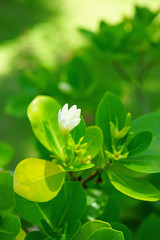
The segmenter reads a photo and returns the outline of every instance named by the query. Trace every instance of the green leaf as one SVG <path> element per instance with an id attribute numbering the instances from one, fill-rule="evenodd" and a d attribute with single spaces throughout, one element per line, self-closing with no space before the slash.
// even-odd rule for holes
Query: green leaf
<path id="1" fill-rule="evenodd" d="M 52 239 L 45 234 L 45 233 L 38 231 L 32 231 L 34 232 L 29 232 L 25 238 L 25 240 L 50 240 Z"/>
<path id="2" fill-rule="evenodd" d="M 26 234 L 24 230 L 22 229 L 21 229 L 15 240 L 24 240 L 26 236 Z"/>
<path id="3" fill-rule="evenodd" d="M 34 225 L 42 226 L 41 225 L 41 219 L 44 219 L 49 225 L 53 225 L 51 223 L 52 213 L 51 208 L 52 210 L 52 202 L 53 200 L 46 202 L 40 203 L 27 200 L 16 194 L 15 195 L 15 199 L 16 209 L 21 216 L 27 221 Z"/>
<path id="4" fill-rule="evenodd" d="M 126 168 L 118 164 L 114 166 L 109 168 L 108 171 L 108 175 L 111 182 L 114 187 L 121 192 L 129 196 L 140 200 L 149 201 L 158 201 L 160 198 L 160 192 L 158 189 L 148 182 L 144 180 L 136 178 L 136 175 L 137 173 Z M 135 178 L 134 176 L 135 174 Z"/>
<path id="5" fill-rule="evenodd" d="M 123 232 L 124 236 L 124 239 L 127 240 L 131 240 L 132 238 L 132 233 L 126 226 L 121 223 L 117 222 L 110 224 L 113 226 L 111 227 L 119 231 Z"/>
<path id="6" fill-rule="evenodd" d="M 97 230 L 97 231 L 90 235 L 88 239 L 86 240 L 107 240 L 105 239 L 110 240 L 125 240 L 122 232 L 109 228 L 104 228 Z"/>
<path id="7" fill-rule="evenodd" d="M 78 123 L 77 127 L 74 128 L 71 132 L 72 137 L 75 143 L 77 144 L 79 142 L 80 138 L 81 138 L 85 135 L 86 127 L 85 122 L 82 117 L 81 120 L 79 124 Z"/>
<path id="8" fill-rule="evenodd" d="M 107 150 L 112 151 L 112 149 L 111 145 L 112 145 L 111 141 L 110 122 L 113 122 L 115 125 L 117 120 L 119 129 L 120 130 L 124 127 L 126 115 L 126 112 L 124 106 L 117 96 L 109 92 L 107 92 L 101 101 L 98 108 L 96 115 L 96 125 L 100 127 L 102 129 L 104 136 L 104 144 Z"/>
<path id="9" fill-rule="evenodd" d="M 0 239 L 5 240 L 12 240 L 16 238 L 16 237 L 19 233 L 21 228 L 21 224 L 19 218 L 17 216 L 13 215 L 8 215 L 8 216 L 2 219 L 2 224 L 0 224 Z"/>
<path id="10" fill-rule="evenodd" d="M 150 155 L 142 155 L 140 156 L 127 158 L 119 161 L 126 167 L 132 170 L 145 173 L 156 173 L 160 172 L 160 156 Z"/>
<path id="11" fill-rule="evenodd" d="M 95 221 L 91 221 L 87 222 L 82 226 L 73 239 L 74 240 L 87 240 L 90 235 L 97 230 L 103 228 L 111 228 L 110 224 L 99 220 L 93 220 Z"/>
<path id="12" fill-rule="evenodd" d="M 68 224 L 72 224 L 77 220 L 81 218 L 85 210 L 86 204 L 86 198 L 84 190 L 80 182 L 74 182 L 69 181 L 65 182 L 61 190 L 57 196 L 57 197 L 53 199 L 52 204 L 52 209 L 53 217 L 52 221 L 54 228 L 58 229 L 65 225 L 66 223 Z"/>
<path id="13" fill-rule="evenodd" d="M 82 144 L 85 143 L 87 143 L 86 147 L 87 153 L 86 151 L 86 156 L 90 155 L 92 159 L 97 155 L 101 148 L 103 143 L 103 135 L 101 129 L 95 126 L 91 126 L 93 127 L 88 127 L 86 128 L 86 132 L 84 137 L 84 141 L 83 139 Z"/>
<path id="14" fill-rule="evenodd" d="M 153 136 L 151 132 L 145 131 L 146 132 L 141 132 L 139 133 L 128 143 L 127 148 L 129 152 L 129 156 L 133 156 L 138 155 L 143 152 L 148 148 L 152 141 L 152 138 Z"/>
<path id="15" fill-rule="evenodd" d="M 79 164 L 73 167 L 74 166 L 69 167 L 65 167 L 65 171 L 71 171 L 75 172 L 76 171 L 80 171 L 92 168 L 93 166 L 94 168 L 94 164 L 93 163 L 90 163 L 86 164 Z"/>
<path id="16" fill-rule="evenodd" d="M 159 238 L 160 234 L 160 217 L 153 213 L 147 217 L 140 225 L 135 235 L 135 240 L 140 240 L 144 239 L 151 240 L 157 240 Z"/>
<path id="17" fill-rule="evenodd" d="M 60 236 L 65 235 L 65 239 L 68 240 L 73 239 L 71 238 L 75 235 L 79 228 L 81 224 L 79 220 L 74 222 L 73 223 L 69 225 L 67 224 L 62 228 L 57 231 L 58 230 L 53 228 L 55 227 L 49 225 L 43 220 L 42 219 L 41 224 L 42 226 L 44 231 L 47 235 L 48 236 L 52 238 L 53 239 L 58 239 L 60 238 L 61 240 Z"/>
<path id="18" fill-rule="evenodd" d="M 57 195 L 61 188 L 63 184 L 65 177 L 65 172 L 62 166 L 55 164 L 55 163 L 40 159 L 34 158 L 29 158 L 20 162 L 17 166 L 14 173 L 14 191 L 21 196 L 31 201 L 42 202 L 48 201 L 55 197 Z"/>
<path id="19" fill-rule="evenodd" d="M 160 113 L 151 113 L 144 115 L 140 117 L 133 121 L 132 126 L 131 132 L 132 130 L 134 134 L 135 135 L 139 133 L 143 130 L 144 131 L 148 131 L 152 132 L 153 136 L 153 139 L 151 144 L 145 153 L 145 155 L 160 155 L 160 123 Z"/>
<path id="20" fill-rule="evenodd" d="M 11 211 L 14 206 L 14 202 L 13 187 L 13 179 L 12 175 L 8 172 L 0 172 L 0 214 L 5 215 L 10 211 Z"/>
<path id="21" fill-rule="evenodd" d="M 0 142 L 0 167 L 6 167 L 11 160 L 13 156 L 14 151 L 12 147 L 6 143 L 2 142 Z"/>
<path id="22" fill-rule="evenodd" d="M 58 102 L 54 99 L 50 97 L 46 96 L 37 96 L 31 103 L 28 108 L 28 116 L 32 126 L 33 131 L 37 138 L 48 150 L 52 152 L 56 155 L 61 158 L 63 158 L 63 154 L 62 149 L 64 145 L 64 141 L 58 126 L 58 112 L 61 107 Z"/>

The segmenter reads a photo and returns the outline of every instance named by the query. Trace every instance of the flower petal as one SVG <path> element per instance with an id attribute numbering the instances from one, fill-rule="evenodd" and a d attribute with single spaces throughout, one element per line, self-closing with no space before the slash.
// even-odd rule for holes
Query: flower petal
<path id="1" fill-rule="evenodd" d="M 62 118 L 62 115 L 61 108 L 58 113 L 58 122 L 59 124 Z"/>
<path id="2" fill-rule="evenodd" d="M 68 110 L 68 104 L 67 103 L 63 106 L 62 110 L 62 114 L 63 118 L 67 116 Z"/>
<path id="3" fill-rule="evenodd" d="M 76 110 L 72 112 L 73 113 L 68 116 L 68 121 L 72 120 L 76 118 L 80 118 L 81 110 L 82 109 L 76 109 Z"/>
<path id="4" fill-rule="evenodd" d="M 66 126 L 69 131 L 69 132 L 79 124 L 81 120 L 80 118 L 76 118 L 72 120 L 66 125 L 68 126 Z"/>
<path id="5" fill-rule="evenodd" d="M 68 111 L 69 114 L 71 114 L 77 109 L 77 105 L 73 105 Z"/>

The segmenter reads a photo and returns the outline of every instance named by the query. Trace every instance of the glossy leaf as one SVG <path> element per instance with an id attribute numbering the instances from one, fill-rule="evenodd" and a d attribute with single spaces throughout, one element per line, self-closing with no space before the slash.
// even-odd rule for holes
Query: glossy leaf
<path id="1" fill-rule="evenodd" d="M 12 175 L 8 172 L 0 172 L 0 214 L 5 215 L 10 211 L 11 211 L 14 206 L 13 183 L 13 179 Z"/>
<path id="2" fill-rule="evenodd" d="M 52 213 L 51 208 L 52 210 L 52 202 L 53 200 L 47 202 L 41 203 L 30 201 L 26 199 L 23 198 L 17 194 L 15 194 L 15 199 L 16 209 L 19 214 L 27 221 L 34 225 L 42 226 L 41 225 L 41 219 L 45 219 L 45 220 L 49 225 L 53 225 L 51 223 Z"/>
<path id="3" fill-rule="evenodd" d="M 160 192 L 158 189 L 148 182 L 144 180 L 134 177 L 134 173 L 136 176 L 136 172 L 130 170 L 125 169 L 123 166 L 117 165 L 119 166 L 115 166 L 108 169 L 108 175 L 111 182 L 113 186 L 121 192 L 129 196 L 140 200 L 149 201 L 158 201 L 160 198 Z"/>
<path id="4" fill-rule="evenodd" d="M 142 155 L 140 156 L 132 157 L 125 159 L 121 160 L 120 162 L 126 167 L 132 170 L 139 171 L 137 172 L 152 173 L 160 172 L 160 156 L 150 155 Z"/>
<path id="5" fill-rule="evenodd" d="M 152 141 L 152 133 L 150 132 L 144 131 L 146 132 L 141 132 L 136 135 L 128 144 L 127 147 L 129 154 L 129 156 L 134 156 L 139 154 L 143 152 L 148 148 Z"/>
<path id="6" fill-rule="evenodd" d="M 86 128 L 86 133 L 84 137 L 84 139 L 82 143 L 87 143 L 86 148 L 87 151 L 86 156 L 90 155 L 92 159 L 93 158 L 97 155 L 101 148 L 103 143 L 103 135 L 101 129 L 95 126 L 91 127 Z"/>
<path id="7" fill-rule="evenodd" d="M 105 239 L 110 240 L 125 240 L 122 232 L 109 228 L 107 229 L 108 228 L 104 228 L 97 230 L 97 231 L 90 235 L 88 239 L 86 240 L 107 240 Z"/>
<path id="8" fill-rule="evenodd" d="M 0 142 L 0 168 L 3 167 L 7 166 L 8 164 L 11 160 L 13 156 L 14 151 L 13 150 L 11 146 L 6 143 L 2 142 Z"/>
<path id="9" fill-rule="evenodd" d="M 92 168 L 93 166 L 94 168 L 94 164 L 92 163 L 85 164 L 81 163 L 83 164 L 79 164 L 73 167 L 74 166 L 66 167 L 65 166 L 65 170 L 68 171 L 74 171 L 72 172 L 76 171 L 80 171 Z"/>
<path id="10" fill-rule="evenodd" d="M 47 236 L 51 237 L 53 239 L 60 239 L 60 236 L 65 235 L 65 239 L 68 240 L 72 239 L 73 237 L 76 233 L 80 227 L 81 224 L 79 220 L 74 222 L 73 223 L 69 225 L 66 222 L 66 224 L 63 228 L 57 229 L 56 229 L 52 226 L 51 226 L 46 222 L 43 220 L 42 219 L 41 224 L 42 225 L 44 232 L 45 232 Z"/>
<path id="11" fill-rule="evenodd" d="M 85 120 L 84 122 L 83 118 L 81 118 L 81 122 L 77 125 L 78 126 L 74 128 L 71 132 L 72 137 L 76 144 L 79 142 L 80 138 L 84 136 L 85 134 L 86 129 Z"/>
<path id="12" fill-rule="evenodd" d="M 2 219 L 2 223 L 0 225 L 0 239 L 7 240 L 12 240 L 16 238 L 16 237 L 19 233 L 21 228 L 21 224 L 19 218 L 17 216 L 13 215 L 8 215 L 8 216 Z"/>
<path id="13" fill-rule="evenodd" d="M 109 92 L 107 92 L 101 101 L 98 108 L 96 115 L 96 125 L 100 127 L 102 129 L 104 136 L 104 144 L 107 150 L 112 150 L 111 145 L 111 139 L 110 126 L 110 122 L 113 122 L 115 125 L 117 120 L 119 129 L 120 130 L 124 127 L 126 115 L 126 112 L 124 107 L 122 103 L 117 96 Z"/>
<path id="14" fill-rule="evenodd" d="M 149 147 L 145 153 L 145 155 L 159 155 L 160 153 L 160 123 L 160 113 L 151 113 L 144 115 L 134 120 L 132 124 L 132 129 L 131 129 L 135 135 L 141 132 L 142 131 L 149 131 L 153 134 L 153 138 L 152 143 Z"/>
<path id="15" fill-rule="evenodd" d="M 65 177 L 65 172 L 63 168 L 59 165 L 55 164 L 55 163 L 40 159 L 34 158 L 29 158 L 20 162 L 17 166 L 15 170 L 14 177 L 14 191 L 21 196 L 31 201 L 42 202 L 48 201 L 55 197 L 57 195 L 61 188 L 63 184 Z"/>
<path id="16" fill-rule="evenodd" d="M 99 220 L 93 220 L 95 221 L 91 221 L 87 222 L 82 226 L 73 239 L 74 240 L 87 240 L 92 233 L 99 229 L 104 228 L 111 228 L 110 224 Z"/>
<path id="17" fill-rule="evenodd" d="M 50 97 L 46 96 L 37 96 L 31 103 L 28 108 L 28 116 L 32 126 L 33 131 L 39 141 L 50 151 L 61 158 L 63 158 L 63 155 L 62 148 L 64 145 L 64 141 L 58 126 L 58 112 L 61 107 L 58 102 L 54 99 Z"/>
<path id="18" fill-rule="evenodd" d="M 63 186 L 60 192 L 57 197 L 53 199 L 52 204 L 52 211 L 53 217 L 52 221 L 53 225 L 56 229 L 60 228 L 66 224 L 72 224 L 77 220 L 81 218 L 85 210 L 86 204 L 86 198 L 84 190 L 80 182 L 75 182 L 67 181 Z"/>
<path id="19" fill-rule="evenodd" d="M 131 240 L 132 238 L 132 233 L 126 226 L 121 223 L 117 222 L 110 224 L 113 226 L 111 227 L 119 231 L 123 232 L 124 238 L 126 240 Z"/>
<path id="20" fill-rule="evenodd" d="M 15 240 L 25 240 L 26 234 L 24 230 L 22 229 L 21 229 Z"/>

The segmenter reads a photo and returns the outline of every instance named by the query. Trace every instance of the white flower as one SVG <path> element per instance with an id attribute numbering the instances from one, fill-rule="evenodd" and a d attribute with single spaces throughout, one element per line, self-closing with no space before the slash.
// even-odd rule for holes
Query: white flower
<path id="1" fill-rule="evenodd" d="M 60 109 L 58 113 L 58 122 L 60 130 L 61 131 L 63 135 L 67 134 L 80 123 L 81 119 L 80 120 L 81 109 L 77 109 L 77 107 L 78 106 L 74 105 L 69 109 L 68 108 L 68 104 L 65 104 L 62 109 L 62 110 Z"/>

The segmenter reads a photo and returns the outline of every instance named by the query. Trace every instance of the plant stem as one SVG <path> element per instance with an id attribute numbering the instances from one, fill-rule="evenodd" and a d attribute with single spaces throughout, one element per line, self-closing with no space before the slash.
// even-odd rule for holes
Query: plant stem
<path id="1" fill-rule="evenodd" d="M 82 184 L 85 188 L 86 183 L 88 182 L 100 174 L 100 171 L 99 170 L 95 170 L 91 175 L 81 181 Z"/>

